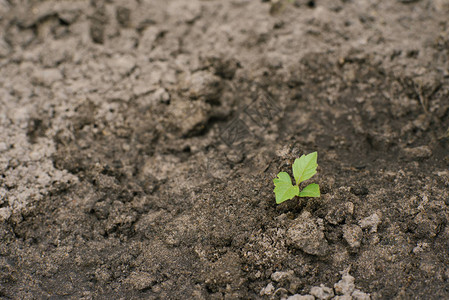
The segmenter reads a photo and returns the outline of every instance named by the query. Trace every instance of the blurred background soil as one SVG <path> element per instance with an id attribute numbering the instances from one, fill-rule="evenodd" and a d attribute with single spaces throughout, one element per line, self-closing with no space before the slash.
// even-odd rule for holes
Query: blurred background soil
<path id="1" fill-rule="evenodd" d="M 384 1 L 326 0 L 266 1 L 234 0 L 32 1 L 0 0 L 0 299 L 99 299 L 103 298 L 188 299 L 278 299 L 294 295 L 312 295 L 308 299 L 330 299 L 325 293 L 362 299 L 436 299 L 449 299 L 449 0 L 408 0 Z M 295 199 L 276 206 L 272 180 L 279 171 L 289 171 L 296 156 L 317 150 L 319 171 L 313 180 L 321 185 L 321 199 Z"/>

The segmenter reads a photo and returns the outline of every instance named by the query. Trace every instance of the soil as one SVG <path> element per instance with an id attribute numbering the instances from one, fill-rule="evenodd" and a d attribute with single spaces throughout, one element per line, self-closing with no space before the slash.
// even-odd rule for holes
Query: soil
<path id="1" fill-rule="evenodd" d="M 380 1 L 322 0 L 310 1 L 188 0 L 31 1 L 0 0 L 0 299 L 279 299 L 291 296 L 306 299 L 370 299 L 449 299 L 449 0 Z M 308 181 L 320 184 L 321 198 L 298 198 L 275 205 L 273 179 L 279 171 L 290 172 L 294 158 L 317 150 L 319 173 Z"/>

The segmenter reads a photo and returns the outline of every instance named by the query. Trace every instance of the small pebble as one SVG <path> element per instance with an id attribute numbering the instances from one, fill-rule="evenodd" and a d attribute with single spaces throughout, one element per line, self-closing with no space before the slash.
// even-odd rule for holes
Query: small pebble
<path id="1" fill-rule="evenodd" d="M 261 289 L 260 294 L 261 296 L 266 295 L 271 295 L 274 291 L 275 290 L 274 287 L 272 283 L 269 283 L 266 287 Z"/>
<path id="2" fill-rule="evenodd" d="M 317 286 L 311 288 L 310 294 L 317 298 L 318 299 L 322 300 L 326 300 L 330 299 L 335 296 L 334 295 L 333 289 L 332 289 L 321 284 L 318 288 Z"/>
<path id="3" fill-rule="evenodd" d="M 355 287 L 354 281 L 355 281 L 354 277 L 352 276 L 351 276 L 347 271 L 343 273 L 342 278 L 338 283 L 334 284 L 334 288 L 336 293 L 340 295 L 345 295 L 350 296 L 353 291 L 354 291 Z"/>
<path id="4" fill-rule="evenodd" d="M 357 225 L 344 225 L 343 228 L 343 236 L 344 238 L 351 248 L 359 248 L 361 244 L 361 239 L 363 235 L 363 232 L 361 228 Z"/>
<path id="5" fill-rule="evenodd" d="M 286 271 L 284 272 L 278 271 L 272 274 L 271 277 L 272 280 L 278 282 L 288 278 L 292 277 L 294 273 L 291 269 L 290 271 Z"/>
<path id="6" fill-rule="evenodd" d="M 371 299 L 370 295 L 361 291 L 357 289 L 356 288 L 352 294 L 352 299 L 355 300 L 371 300 Z"/>
<path id="7" fill-rule="evenodd" d="M 376 213 L 373 214 L 359 221 L 359 225 L 360 225 L 362 229 L 368 228 L 372 228 L 370 230 L 370 233 L 374 233 L 377 232 L 377 229 L 380 222 L 380 218 L 378 214 Z"/>

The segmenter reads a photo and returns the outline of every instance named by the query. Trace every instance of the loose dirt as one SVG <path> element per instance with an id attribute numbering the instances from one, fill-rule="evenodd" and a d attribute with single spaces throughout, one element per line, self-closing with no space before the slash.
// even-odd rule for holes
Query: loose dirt
<path id="1" fill-rule="evenodd" d="M 350 296 L 356 299 L 449 299 L 449 0 L 395 1 L 255 1 L 244 0 L 58 1 L 0 1 L 0 299 L 133 299 L 277 299 L 308 294 L 308 299 Z M 312 179 L 321 186 L 322 197 L 315 199 L 297 198 L 276 206 L 272 180 L 279 171 L 290 172 L 294 158 L 313 151 L 318 151 L 318 175 Z"/>

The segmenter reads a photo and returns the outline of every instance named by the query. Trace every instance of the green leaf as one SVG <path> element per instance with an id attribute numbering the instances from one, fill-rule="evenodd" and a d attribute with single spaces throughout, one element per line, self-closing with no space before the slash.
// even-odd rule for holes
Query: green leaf
<path id="1" fill-rule="evenodd" d="M 320 192 L 319 185 L 314 183 L 307 185 L 299 194 L 299 197 L 320 197 Z"/>
<path id="2" fill-rule="evenodd" d="M 318 165 L 317 162 L 317 152 L 314 152 L 307 155 L 302 155 L 299 159 L 295 159 L 295 161 L 292 167 L 293 171 L 293 174 L 297 185 L 302 182 L 310 178 L 318 172 L 316 170 Z"/>
<path id="3" fill-rule="evenodd" d="M 299 187 L 293 185 L 290 176 L 285 172 L 281 172 L 277 175 L 278 177 L 273 180 L 275 187 L 274 191 L 276 199 L 276 203 L 279 204 L 287 200 L 291 199 L 299 194 Z"/>

